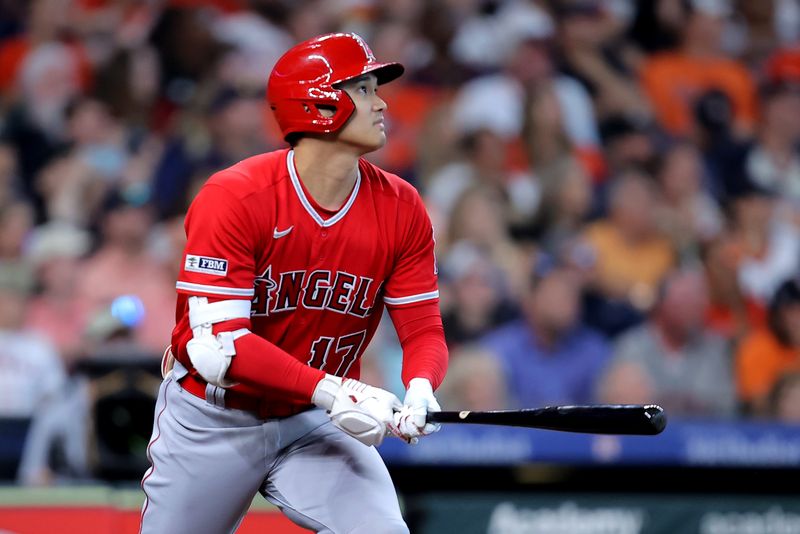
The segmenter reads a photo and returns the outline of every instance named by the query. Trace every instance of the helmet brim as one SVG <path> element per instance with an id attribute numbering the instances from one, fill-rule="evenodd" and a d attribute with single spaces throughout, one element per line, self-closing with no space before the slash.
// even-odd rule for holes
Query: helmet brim
<path id="1" fill-rule="evenodd" d="M 373 74 L 376 76 L 378 85 L 381 85 L 393 81 L 402 75 L 405 70 L 401 63 L 393 62 L 387 63 L 370 63 L 366 65 L 360 70 L 344 76 L 331 84 L 335 86 L 367 74 Z"/>
<path id="2" fill-rule="evenodd" d="M 405 69 L 402 64 L 395 62 L 391 62 L 389 63 L 381 63 L 372 65 L 365 69 L 364 73 L 371 73 L 376 75 L 378 86 L 392 81 L 398 78 L 403 74 Z"/>

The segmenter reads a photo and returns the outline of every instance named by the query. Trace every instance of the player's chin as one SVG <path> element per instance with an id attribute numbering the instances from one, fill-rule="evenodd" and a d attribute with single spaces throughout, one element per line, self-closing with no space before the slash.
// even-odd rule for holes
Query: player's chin
<path id="1" fill-rule="evenodd" d="M 380 131 L 373 134 L 374 135 L 365 136 L 362 143 L 365 148 L 369 151 L 374 151 L 379 149 L 383 147 L 387 142 L 387 138 L 384 132 Z"/>

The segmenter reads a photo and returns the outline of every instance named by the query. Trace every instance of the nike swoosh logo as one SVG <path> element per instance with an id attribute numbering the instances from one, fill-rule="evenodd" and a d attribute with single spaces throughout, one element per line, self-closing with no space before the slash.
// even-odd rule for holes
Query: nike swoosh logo
<path id="1" fill-rule="evenodd" d="M 277 225 L 274 229 L 273 236 L 274 239 L 278 239 L 283 237 L 287 235 L 292 231 L 293 227 L 293 226 L 288 227 L 287 229 L 280 231 L 279 231 Z"/>

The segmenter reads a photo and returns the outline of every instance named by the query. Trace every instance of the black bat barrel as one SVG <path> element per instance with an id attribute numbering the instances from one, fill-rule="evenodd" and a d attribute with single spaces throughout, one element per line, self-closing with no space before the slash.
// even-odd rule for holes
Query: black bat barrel
<path id="1" fill-rule="evenodd" d="M 490 411 L 433 412 L 428 414 L 428 422 L 451 423 L 467 423 L 534 428 L 583 433 L 635 435 L 656 435 L 663 431 L 666 425 L 666 415 L 661 407 L 654 405 L 590 405 L 586 406 L 552 406 L 533 409 Z"/>

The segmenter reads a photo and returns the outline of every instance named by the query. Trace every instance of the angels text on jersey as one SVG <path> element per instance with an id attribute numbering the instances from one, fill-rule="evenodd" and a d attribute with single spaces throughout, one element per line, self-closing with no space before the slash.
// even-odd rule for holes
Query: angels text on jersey
<path id="1" fill-rule="evenodd" d="M 255 293 L 252 303 L 251 316 L 266 316 L 296 310 L 298 306 L 311 310 L 327 310 L 366 319 L 371 313 L 381 286 L 370 278 L 351 274 L 344 271 L 316 270 L 311 271 L 303 270 L 290 271 L 273 274 L 271 264 L 255 281 Z"/>

